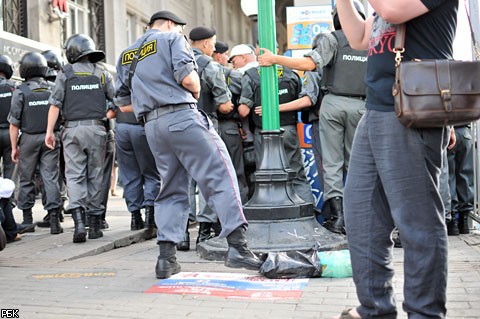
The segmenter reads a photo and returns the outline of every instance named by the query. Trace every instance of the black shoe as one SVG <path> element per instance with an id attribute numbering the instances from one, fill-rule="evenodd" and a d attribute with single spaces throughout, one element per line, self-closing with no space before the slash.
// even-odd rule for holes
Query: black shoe
<path id="1" fill-rule="evenodd" d="M 187 229 L 181 242 L 177 244 L 177 250 L 182 251 L 189 251 L 190 249 L 190 238 L 188 228 L 188 222 L 187 225 Z"/>
<path id="2" fill-rule="evenodd" d="M 158 257 L 155 269 L 156 278 L 161 279 L 165 279 L 170 277 L 175 274 L 179 273 L 181 270 L 181 266 L 176 260 L 176 248 L 174 242 L 159 242 L 159 247 L 160 253 Z"/>
<path id="3" fill-rule="evenodd" d="M 331 232 L 341 234 L 345 234 L 344 214 L 343 209 L 343 198 L 339 197 L 335 197 L 328 200 L 330 209 L 331 216 L 330 220 L 326 222 L 324 227 Z"/>
<path id="4" fill-rule="evenodd" d="M 29 232 L 35 232 L 35 229 L 36 223 L 29 224 L 25 224 L 21 223 L 23 224 L 17 224 L 17 233 L 19 234 L 23 234 Z"/>
<path id="5" fill-rule="evenodd" d="M 146 206 L 145 209 L 145 228 L 150 229 L 152 229 L 157 228 L 155 222 L 155 217 L 154 206 Z"/>
<path id="6" fill-rule="evenodd" d="M 63 233 L 63 229 L 60 224 L 59 214 L 60 215 L 61 214 L 60 209 L 52 209 L 54 210 L 50 210 L 48 214 L 50 219 L 49 221 L 50 227 L 50 233 L 53 234 L 58 234 Z"/>
<path id="7" fill-rule="evenodd" d="M 447 230 L 448 236 L 457 236 L 461 233 L 459 233 L 458 223 L 456 219 L 456 218 L 453 217 L 450 221 L 447 222 Z"/>
<path id="8" fill-rule="evenodd" d="M 240 226 L 227 236 L 228 248 L 227 256 L 225 262 L 225 266 L 232 268 L 243 268 L 253 270 L 259 270 L 263 263 L 247 246 L 247 242 L 245 234 L 245 230 L 244 226 Z"/>
<path id="9" fill-rule="evenodd" d="M 394 247 L 397 248 L 401 248 L 403 247 L 401 241 L 400 236 L 399 232 L 397 236 L 394 236 L 393 241 L 394 239 Z"/>
<path id="10" fill-rule="evenodd" d="M 100 223 L 100 229 L 105 230 L 103 229 L 108 229 L 109 227 L 109 225 L 105 219 L 102 219 Z"/>
<path id="11" fill-rule="evenodd" d="M 44 228 L 50 228 L 50 212 L 49 212 L 43 217 L 42 221 L 37 223 L 37 227 Z"/>
<path id="12" fill-rule="evenodd" d="M 132 231 L 139 230 L 143 229 L 145 225 L 144 226 L 144 222 L 142 218 L 140 210 L 136 210 L 131 212 L 131 223 L 130 228 Z"/>
<path id="13" fill-rule="evenodd" d="M 199 225 L 199 229 L 198 236 L 196 242 L 197 244 L 213 238 L 212 233 L 212 228 L 213 224 L 208 222 L 200 222 Z"/>
<path id="14" fill-rule="evenodd" d="M 470 232 L 470 230 L 468 220 L 469 216 L 469 212 L 461 212 L 457 215 L 459 216 L 458 221 L 458 225 L 459 233 L 462 234 L 469 234 Z"/>
<path id="15" fill-rule="evenodd" d="M 103 233 L 101 230 L 102 221 L 101 220 L 101 216 L 97 215 L 89 215 L 89 224 L 88 239 L 95 239 L 103 237 Z"/>
<path id="16" fill-rule="evenodd" d="M 74 230 L 73 241 L 74 243 L 78 243 L 85 242 L 87 233 L 86 232 L 84 220 L 85 220 L 85 211 L 81 208 L 76 208 L 70 211 L 70 212 L 74 221 Z"/>

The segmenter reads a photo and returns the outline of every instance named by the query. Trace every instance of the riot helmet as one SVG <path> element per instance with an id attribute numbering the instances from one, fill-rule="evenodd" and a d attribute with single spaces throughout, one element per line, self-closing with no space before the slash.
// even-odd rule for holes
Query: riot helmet
<path id="1" fill-rule="evenodd" d="M 98 50 L 96 50 L 94 41 L 87 35 L 83 34 L 75 34 L 68 38 L 65 44 L 66 56 L 69 63 L 73 64 L 83 57 L 88 56 L 88 58 L 91 63 L 95 63 L 105 58 L 105 52 Z"/>
<path id="2" fill-rule="evenodd" d="M 23 55 L 20 61 L 20 65 L 19 70 L 20 76 L 26 80 L 35 77 L 45 77 L 48 70 L 47 62 L 43 55 L 37 52 L 28 52 Z"/>
<path id="3" fill-rule="evenodd" d="M 52 50 L 46 50 L 41 53 L 45 58 L 47 60 L 47 64 L 49 68 L 45 77 L 49 80 L 53 80 L 57 77 L 57 72 L 63 68 L 64 62 L 63 58 L 54 51 Z"/>
<path id="4" fill-rule="evenodd" d="M 6 73 L 5 74 L 6 78 L 9 79 L 12 77 L 13 73 L 13 63 L 10 57 L 6 55 L 0 54 L 0 72 Z"/>
<path id="5" fill-rule="evenodd" d="M 335 5 L 332 11 L 332 13 L 333 25 L 335 30 L 341 30 L 342 28 L 338 17 L 337 6 L 338 5 Z M 360 1 L 356 0 L 353 0 L 353 4 L 358 13 L 361 15 L 364 20 L 366 16 L 364 5 L 363 7 L 363 5 Z"/>

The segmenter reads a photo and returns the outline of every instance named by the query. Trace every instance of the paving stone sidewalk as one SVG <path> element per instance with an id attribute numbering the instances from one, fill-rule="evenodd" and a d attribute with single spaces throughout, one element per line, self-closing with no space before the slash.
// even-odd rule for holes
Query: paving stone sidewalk
<path id="1" fill-rule="evenodd" d="M 68 215 L 62 225 L 66 231 L 60 235 L 50 235 L 48 229 L 39 229 L 34 233 L 24 235 L 22 240 L 8 245 L 0 254 L 0 309 L 19 309 L 19 318 L 202 318 L 330 318 L 345 308 L 358 305 L 352 278 L 335 279 L 323 278 L 310 279 L 300 299 L 269 301 L 228 299 L 219 297 L 200 295 L 149 294 L 143 293 L 158 282 L 154 275 L 154 268 L 158 252 L 155 240 L 145 240 L 143 231 L 129 231 L 129 215 L 121 197 L 111 197 L 107 217 L 110 227 L 103 238 L 80 244 L 72 244 L 73 223 Z M 472 234 L 449 238 L 448 318 L 480 318 L 480 234 Z M 182 266 L 182 271 L 256 274 L 252 271 L 226 268 L 222 262 L 213 262 L 200 259 L 195 252 L 196 227 L 191 227 L 192 250 L 178 253 L 178 258 Z M 394 249 L 394 265 L 396 274 L 394 279 L 400 318 L 407 318 L 401 309 L 403 281 L 403 249 Z M 34 210 L 34 218 L 39 221 L 45 213 L 37 203 Z M 21 211 L 15 210 L 16 217 L 21 221 Z"/>

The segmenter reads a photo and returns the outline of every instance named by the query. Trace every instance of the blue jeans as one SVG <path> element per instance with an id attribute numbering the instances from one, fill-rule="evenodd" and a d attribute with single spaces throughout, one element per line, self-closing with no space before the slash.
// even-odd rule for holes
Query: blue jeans
<path id="1" fill-rule="evenodd" d="M 392 284 L 393 270 L 393 248 L 392 231 L 396 225 L 400 231 L 404 252 L 404 299 L 403 308 L 410 318 L 444 318 L 446 313 L 447 253 L 447 237 L 443 204 L 438 189 L 442 158 L 442 153 L 448 141 L 447 130 L 441 128 L 429 129 L 409 129 L 400 124 L 393 112 L 381 112 L 368 110 L 357 127 L 353 145 L 349 170 L 346 183 L 344 202 L 346 229 L 352 263 L 353 277 L 361 305 L 357 309 L 362 318 L 396 318 L 397 314 Z"/>

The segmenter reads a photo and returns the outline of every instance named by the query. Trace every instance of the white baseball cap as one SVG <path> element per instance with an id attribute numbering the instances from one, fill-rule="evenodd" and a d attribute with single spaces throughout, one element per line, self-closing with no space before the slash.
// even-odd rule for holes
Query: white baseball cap
<path id="1" fill-rule="evenodd" d="M 245 44 L 241 44 L 233 47 L 230 53 L 229 61 L 227 62 L 231 62 L 232 58 L 239 55 L 250 54 L 254 54 L 254 52 L 251 47 Z"/>
<path id="2" fill-rule="evenodd" d="M 9 179 L 3 178 L 0 177 L 0 198 L 10 198 L 12 195 L 15 189 L 15 185 L 13 181 Z"/>

